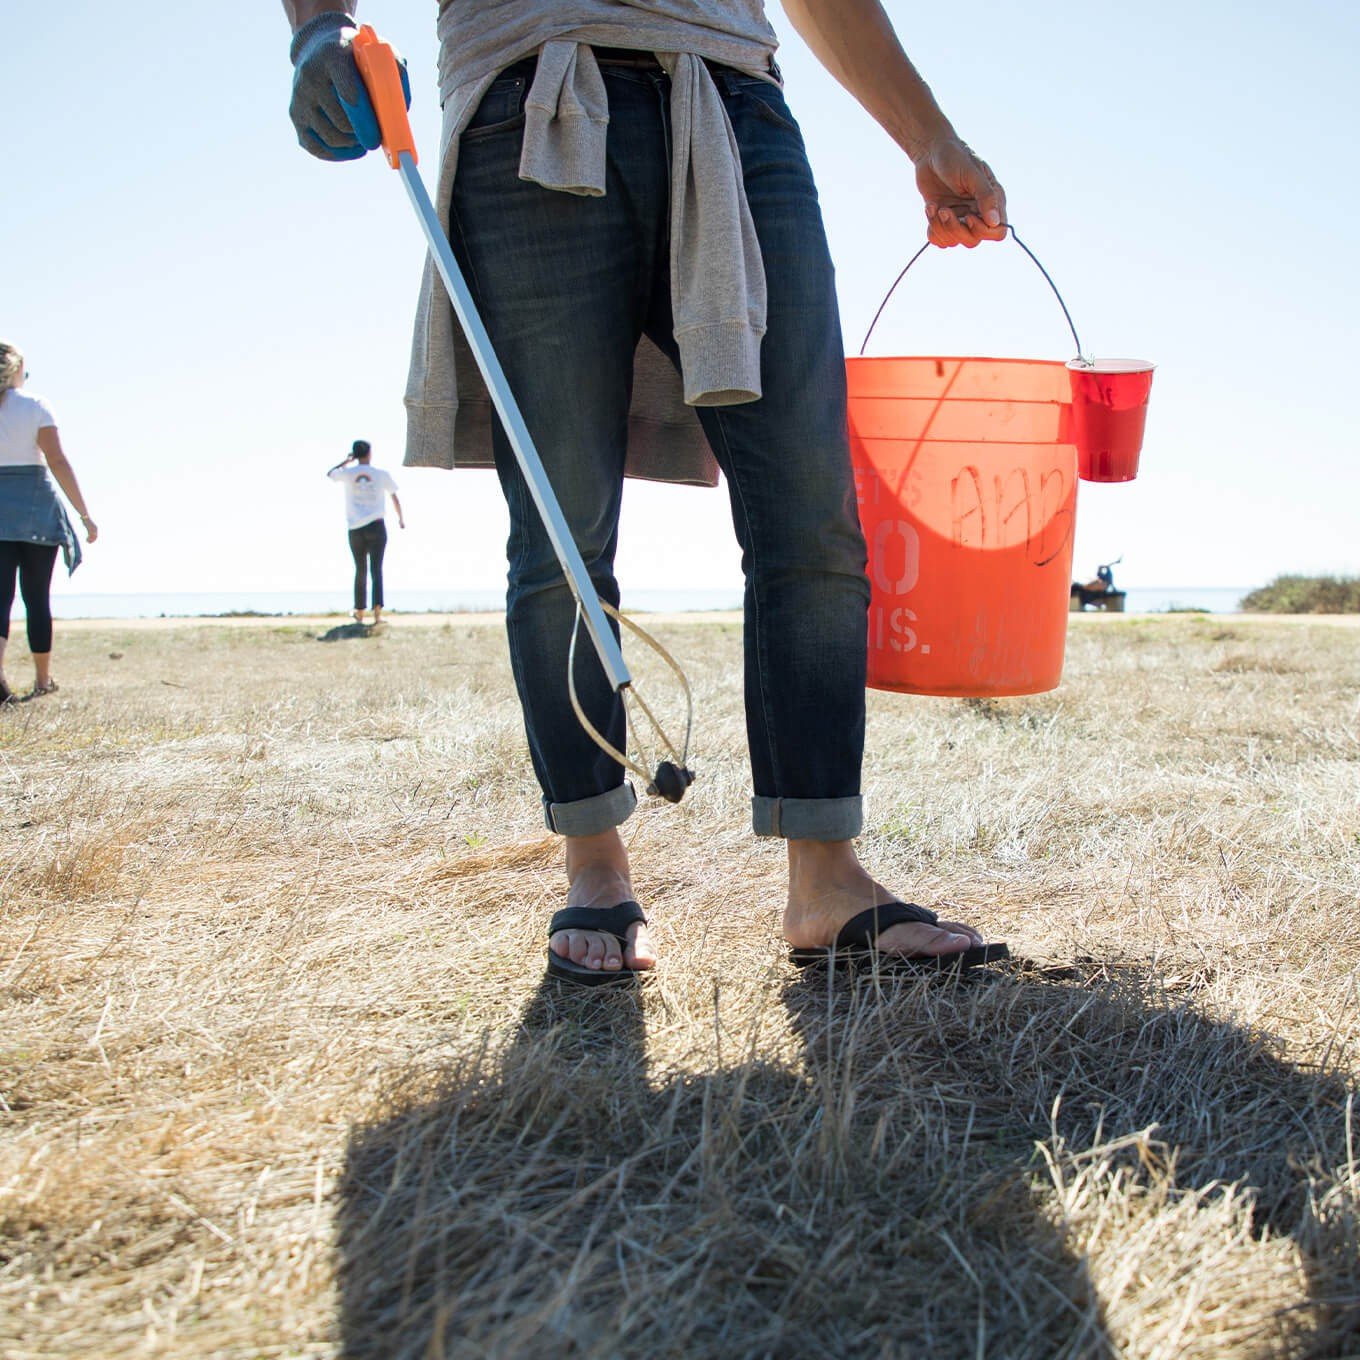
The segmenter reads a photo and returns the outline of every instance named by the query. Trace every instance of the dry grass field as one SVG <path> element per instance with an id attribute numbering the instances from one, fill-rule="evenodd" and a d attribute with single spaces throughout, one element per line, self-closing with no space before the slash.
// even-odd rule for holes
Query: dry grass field
<path id="1" fill-rule="evenodd" d="M 639 990 L 565 994 L 543 984 L 546 921 L 565 891 L 522 743 L 498 619 L 394 620 L 380 636 L 322 643 L 325 622 L 58 625 L 58 695 L 0 712 L 0 1357 L 35 1357 L 898 1357 L 1310 1357 L 1360 1355 L 1360 980 L 1360 631 L 1338 620 L 1076 618 L 1063 687 L 1037 698 L 966 702 L 870 694 L 867 861 L 905 896 L 968 917 L 1011 944 L 1016 966 L 956 981 L 799 978 L 780 948 L 782 847 L 749 836 L 737 623 L 727 618 L 657 622 L 696 684 L 698 784 L 680 807 L 644 806 L 629 824 L 639 889 L 664 955 L 655 979 Z"/>

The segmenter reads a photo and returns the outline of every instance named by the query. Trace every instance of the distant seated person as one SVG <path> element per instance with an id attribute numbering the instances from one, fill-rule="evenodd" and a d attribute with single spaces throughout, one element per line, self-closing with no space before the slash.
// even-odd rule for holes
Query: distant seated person
<path id="1" fill-rule="evenodd" d="M 354 619 L 361 624 L 366 623 L 365 614 L 368 604 L 368 579 L 371 571 L 373 619 L 375 625 L 380 622 L 384 603 L 383 580 L 383 561 L 387 540 L 385 521 L 386 498 L 390 495 L 401 528 L 405 528 L 403 512 L 397 493 L 397 485 L 389 473 L 371 464 L 371 445 L 365 440 L 355 440 L 350 455 L 328 472 L 327 477 L 344 485 L 349 544 L 355 566 L 354 589 Z"/>
<path id="2" fill-rule="evenodd" d="M 1096 579 L 1083 583 L 1074 582 L 1071 588 L 1071 596 L 1075 605 L 1083 609 L 1090 605 L 1095 604 L 1101 608 L 1112 607 L 1121 610 L 1123 595 L 1115 589 L 1112 570 L 1113 564 L 1106 564 L 1098 567 Z"/>
<path id="3" fill-rule="evenodd" d="M 1112 570 L 1112 565 L 1103 565 L 1098 568 L 1096 580 L 1086 583 L 1084 589 L 1088 594 L 1099 595 L 1112 591 L 1114 588 Z"/>

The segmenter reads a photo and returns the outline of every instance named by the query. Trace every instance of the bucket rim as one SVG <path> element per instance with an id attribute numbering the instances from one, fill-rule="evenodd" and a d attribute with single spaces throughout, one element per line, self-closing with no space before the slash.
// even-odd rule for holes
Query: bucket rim
<path id="1" fill-rule="evenodd" d="M 1151 361 L 1128 358 L 1090 358 L 1079 357 L 1066 363 L 1066 367 L 1072 372 L 1100 374 L 1131 374 L 1155 371 L 1157 365 Z"/>
<path id="2" fill-rule="evenodd" d="M 894 355 L 845 355 L 846 364 L 873 364 L 911 362 L 954 363 L 1017 364 L 1069 367 L 1078 361 L 1014 356 L 907 354 Z"/>

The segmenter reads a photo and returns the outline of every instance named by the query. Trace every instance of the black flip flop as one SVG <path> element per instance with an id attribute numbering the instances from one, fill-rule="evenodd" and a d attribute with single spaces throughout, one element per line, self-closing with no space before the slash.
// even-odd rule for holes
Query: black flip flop
<path id="1" fill-rule="evenodd" d="M 563 930 L 585 930 L 609 934 L 618 940 L 622 949 L 627 949 L 627 928 L 635 922 L 646 924 L 646 916 L 637 901 L 627 900 L 607 909 L 571 907 L 557 911 L 550 920 L 549 938 Z M 548 974 L 564 981 L 583 986 L 595 986 L 638 980 L 647 970 L 636 970 L 623 967 L 616 970 L 594 969 L 562 956 L 548 949 Z"/>
<path id="2" fill-rule="evenodd" d="M 963 951 L 938 956 L 894 954 L 875 948 L 878 936 L 891 926 L 911 922 L 935 925 L 939 921 L 936 913 L 912 903 L 894 901 L 873 907 L 852 917 L 839 933 L 832 947 L 791 949 L 790 958 L 797 967 L 849 965 L 877 962 L 880 969 L 932 974 L 961 971 L 1009 958 L 1009 949 L 1003 942 L 971 947 Z"/>

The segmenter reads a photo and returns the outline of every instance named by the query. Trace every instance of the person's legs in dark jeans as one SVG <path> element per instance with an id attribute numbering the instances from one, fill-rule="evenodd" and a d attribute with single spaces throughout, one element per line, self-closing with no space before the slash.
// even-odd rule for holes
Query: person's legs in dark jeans
<path id="1" fill-rule="evenodd" d="M 882 893 L 859 867 L 849 840 L 859 829 L 867 586 L 846 448 L 843 368 L 831 272 L 805 154 L 787 111 L 726 82 L 725 97 L 739 144 L 772 292 L 763 401 L 701 414 L 729 478 L 747 572 L 747 698 L 758 830 L 784 836 L 826 866 L 810 876 L 792 865 L 802 893 L 833 898 L 828 911 L 840 912 L 843 897 Z M 668 267 L 669 133 L 668 83 L 662 74 L 605 69 L 611 109 L 606 196 L 587 198 L 542 189 L 518 179 L 525 74 L 505 76 L 492 88 L 464 138 L 453 198 L 453 243 L 584 560 L 604 599 L 617 603 L 613 568 L 633 352 L 644 327 L 671 353 Z M 629 896 L 627 856 L 616 829 L 634 804 L 620 769 L 585 737 L 570 707 L 564 676 L 575 606 L 521 478 L 498 432 L 496 460 L 512 515 L 507 613 L 512 663 L 549 826 L 566 836 L 571 905 L 606 907 Z M 578 647 L 578 692 L 593 724 L 621 745 L 622 715 L 587 644 Z M 562 932 L 552 946 L 580 962 L 617 968 L 619 947 L 595 932 Z M 890 948 L 897 932 L 930 930 L 906 925 L 883 935 Z M 625 950 L 626 966 L 640 967 L 635 950 Z"/>
<path id="2" fill-rule="evenodd" d="M 603 600 L 618 606 L 614 569 L 634 353 L 646 318 L 655 272 L 665 262 L 669 171 L 662 106 L 646 73 L 605 71 L 613 111 L 605 197 L 592 198 L 547 190 L 519 179 L 523 98 L 533 72 L 522 67 L 503 75 L 489 91 L 462 142 L 453 199 L 453 245 L 587 570 Z M 566 680 L 576 605 L 499 424 L 495 434 L 496 465 L 511 514 L 507 615 L 511 660 L 548 826 L 565 836 L 570 906 L 606 908 L 632 897 L 626 856 L 616 828 L 632 812 L 636 797 L 619 766 L 590 740 L 573 714 Z M 592 724 L 617 747 L 626 740 L 623 711 L 582 629 L 574 673 L 577 695 Z M 644 928 L 634 926 L 627 951 L 599 932 L 560 932 L 552 946 L 583 964 L 649 966 L 654 958 Z"/>
<path id="3" fill-rule="evenodd" d="M 795 124 L 778 89 L 757 79 L 719 70 L 715 75 L 741 151 L 747 196 L 761 247 L 768 293 L 767 328 L 761 347 L 761 398 L 754 402 L 698 409 L 706 434 L 725 475 L 746 578 L 744 644 L 746 717 L 753 781 L 753 817 L 757 833 L 794 839 L 847 840 L 861 831 L 860 777 L 865 714 L 866 614 L 869 594 L 848 444 L 843 353 L 834 278 L 812 177 Z M 678 363 L 668 287 L 658 289 L 647 333 Z"/>
<path id="4" fill-rule="evenodd" d="M 364 527 L 369 530 L 368 543 L 368 554 L 372 586 L 372 604 L 376 620 L 385 603 L 383 585 L 383 562 L 387 540 L 387 534 L 384 521 L 380 520 Z"/>
<path id="5" fill-rule="evenodd" d="M 587 570 L 603 599 L 616 606 L 620 597 L 613 573 L 634 352 L 642 327 L 658 252 L 664 260 L 664 211 L 668 174 L 664 154 L 640 174 L 628 157 L 628 138 L 611 138 L 607 193 L 594 198 L 543 189 L 518 178 L 522 125 L 519 115 L 533 63 L 504 74 L 489 91 L 463 138 L 452 204 L 453 245 Z M 497 468 L 511 514 L 507 614 L 511 660 L 548 827 L 571 837 L 610 831 L 631 812 L 635 800 L 619 766 L 589 739 L 574 716 L 565 680 L 575 613 L 574 599 L 498 421 L 494 437 Z M 593 724 L 617 746 L 625 739 L 623 713 L 584 634 L 577 645 L 576 693 Z M 664 147 L 664 130 L 648 83 L 609 78 L 610 98 L 631 113 L 640 104 L 658 153 Z"/>
<path id="6" fill-rule="evenodd" d="M 368 580 L 371 571 L 372 581 L 372 601 L 376 618 L 384 605 L 382 567 L 387 538 L 384 520 L 376 520 L 349 531 L 348 540 L 355 567 L 354 586 L 354 615 L 359 622 L 368 605 Z"/>
<path id="7" fill-rule="evenodd" d="M 866 615 L 869 591 L 848 446 L 843 350 L 832 269 L 812 176 L 796 124 L 779 88 L 752 77 L 719 70 L 715 75 L 740 149 L 746 193 L 761 247 L 768 291 L 767 328 L 761 351 L 762 398 L 754 403 L 699 409 L 700 417 L 728 483 L 745 576 L 745 694 L 756 834 L 785 837 L 791 868 L 784 934 L 796 946 L 827 945 L 851 916 L 895 897 L 860 866 L 852 841 L 862 828 L 860 785 L 865 726 Z M 952 953 L 982 941 L 971 928 L 946 922 L 942 929 L 914 923 L 883 930 L 880 947 L 910 953 Z M 649 335 L 675 358 L 668 288 L 658 291 Z"/>
<path id="8" fill-rule="evenodd" d="M 368 559 L 367 548 L 363 527 L 348 531 L 348 541 L 354 564 L 353 609 L 356 618 L 360 617 L 367 608 L 367 563 Z"/>

